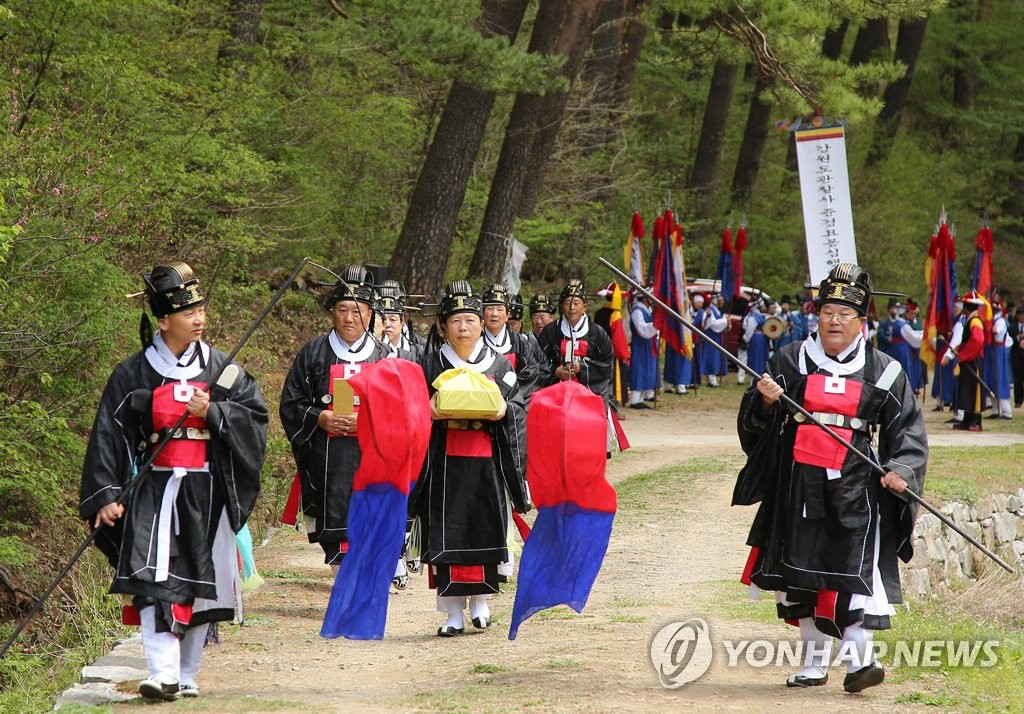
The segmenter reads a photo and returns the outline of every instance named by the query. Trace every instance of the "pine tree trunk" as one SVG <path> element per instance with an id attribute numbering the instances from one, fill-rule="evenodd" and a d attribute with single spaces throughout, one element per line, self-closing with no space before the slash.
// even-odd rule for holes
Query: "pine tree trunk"
<path id="1" fill-rule="evenodd" d="M 823 56 L 829 59 L 836 60 L 840 58 L 846 35 L 849 25 L 849 20 L 843 19 L 837 28 L 827 30 L 823 39 L 821 52 Z"/>
<path id="2" fill-rule="evenodd" d="M 904 76 L 889 85 L 883 95 L 884 106 L 877 119 L 873 143 L 866 160 L 867 166 L 873 166 L 887 159 L 899 125 L 909 92 L 915 66 L 922 46 L 928 20 L 928 17 L 900 21 L 898 37 L 896 45 L 895 59 L 907 67 Z"/>
<path id="3" fill-rule="evenodd" d="M 503 266 L 506 252 L 504 241 L 510 235 L 520 200 L 526 169 L 537 130 L 548 118 L 545 113 L 552 105 L 544 95 L 520 93 L 516 98 L 508 123 L 502 148 L 490 189 L 485 214 L 469 270 L 470 275 L 485 278 L 498 276 Z M 597 0 L 582 0 L 578 4 L 568 0 L 541 0 L 528 51 L 546 54 L 556 54 L 560 50 L 568 54 L 565 41 L 574 29 L 570 18 L 580 18 L 580 6 L 589 9 L 588 32 Z M 572 75 L 580 68 L 578 61 Z M 576 12 L 570 12 L 577 4 Z"/>
<path id="4" fill-rule="evenodd" d="M 629 16 L 622 41 L 623 47 L 617 71 L 616 89 L 618 106 L 623 108 L 628 104 L 631 97 L 636 71 L 636 66 L 646 34 L 646 24 L 638 19 L 640 12 L 649 5 L 650 0 L 629 0 Z"/>
<path id="5" fill-rule="evenodd" d="M 711 200 L 718 174 L 722 143 L 729 114 L 738 66 L 718 59 L 714 66 L 693 165 L 690 173 L 689 188 L 694 195 L 697 217 L 705 219 L 709 217 L 711 209 Z"/>
<path id="6" fill-rule="evenodd" d="M 562 73 L 569 83 L 569 88 L 548 93 L 545 97 L 544 108 L 540 116 L 530 151 L 516 212 L 517 217 L 528 218 L 535 212 L 551 156 L 554 152 L 566 112 L 573 82 L 579 73 L 591 39 L 597 10 L 603 0 L 574 0 L 570 17 L 565 26 L 556 53 L 567 55 L 568 59 L 562 69 Z"/>
<path id="7" fill-rule="evenodd" d="M 873 56 L 883 52 L 887 57 L 890 46 L 888 27 L 888 20 L 884 18 L 870 18 L 859 30 L 850 54 L 849 65 L 854 66 L 866 64 L 872 60 Z"/>
<path id="8" fill-rule="evenodd" d="M 737 160 L 732 183 L 732 198 L 734 205 L 743 207 L 750 196 L 759 170 L 760 160 L 768 133 L 771 105 L 762 98 L 769 86 L 769 80 L 759 75 L 752 95 L 743 137 Z"/>
<path id="9" fill-rule="evenodd" d="M 228 12 L 231 19 L 229 29 L 229 38 L 220 48 L 218 52 L 218 62 L 225 63 L 237 60 L 243 65 L 251 62 L 253 58 L 251 48 L 259 44 L 259 27 L 262 16 L 263 6 L 263 0 L 231 0 Z"/>
<path id="10" fill-rule="evenodd" d="M 452 86 L 412 194 L 402 229 L 389 265 L 389 272 L 413 294 L 436 295 L 442 287 L 458 215 L 464 199 L 465 191 L 495 99 L 494 92 L 481 90 L 456 80 Z M 514 41 L 529 0 L 485 0 L 478 25 L 483 36 L 504 36 Z"/>

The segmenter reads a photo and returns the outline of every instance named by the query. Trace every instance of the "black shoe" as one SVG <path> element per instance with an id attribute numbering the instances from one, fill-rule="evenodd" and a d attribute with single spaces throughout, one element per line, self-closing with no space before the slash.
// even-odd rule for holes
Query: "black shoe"
<path id="1" fill-rule="evenodd" d="M 962 422 L 958 421 L 953 423 L 952 428 L 954 430 L 968 430 L 969 427 Z"/>
<path id="2" fill-rule="evenodd" d="M 856 693 L 873 686 L 880 684 L 884 679 L 884 669 L 878 662 L 873 663 L 854 672 L 848 673 L 844 679 L 844 690 L 849 693 Z"/>
<path id="3" fill-rule="evenodd" d="M 646 402 L 654 402 L 656 398 L 652 397 L 648 397 L 643 399 Z"/>
<path id="4" fill-rule="evenodd" d="M 955 418 L 951 418 L 944 421 L 946 422 L 943 423 L 952 424 L 960 423 L 961 420 L 959 420 Z"/>
<path id="5" fill-rule="evenodd" d="M 798 674 L 791 675 L 786 682 L 786 687 L 806 687 L 821 686 L 827 684 L 828 680 L 828 673 L 826 672 L 824 676 L 820 678 L 813 678 Z"/>
<path id="6" fill-rule="evenodd" d="M 480 629 L 485 629 L 490 627 L 492 623 L 492 619 L 488 616 L 489 617 L 473 617 L 471 621 L 475 628 Z"/>
<path id="7" fill-rule="evenodd" d="M 936 412 L 940 412 L 944 411 L 942 405 L 938 405 L 934 407 L 933 407 L 931 411 Z"/>
<path id="8" fill-rule="evenodd" d="M 638 402 L 640 403 L 631 404 L 630 407 L 632 409 L 652 409 L 651 406 L 643 402 Z"/>
<path id="9" fill-rule="evenodd" d="M 153 679 L 146 678 L 140 681 L 139 686 L 139 692 L 144 698 L 153 700 L 164 701 L 173 701 L 177 699 L 179 692 L 179 686 L 177 683 L 169 684 L 161 683 Z"/>
<path id="10" fill-rule="evenodd" d="M 996 419 L 1000 418 L 1000 414 L 989 414 L 984 417 L 984 418 L 989 419 Z"/>
<path id="11" fill-rule="evenodd" d="M 1012 415 L 1000 415 L 1000 418 L 1003 419 L 1007 420 L 1011 420 L 1013 419 Z"/>
<path id="12" fill-rule="evenodd" d="M 453 637 L 464 632 L 464 628 L 457 628 L 450 625 L 446 625 L 438 628 L 437 633 L 438 637 Z"/>

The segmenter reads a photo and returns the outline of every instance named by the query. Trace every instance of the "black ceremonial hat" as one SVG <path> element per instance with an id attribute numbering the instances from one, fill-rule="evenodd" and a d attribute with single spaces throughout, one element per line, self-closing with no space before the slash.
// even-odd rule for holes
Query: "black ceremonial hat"
<path id="1" fill-rule="evenodd" d="M 172 261 L 165 265 L 157 265 L 150 273 L 141 273 L 146 286 L 146 292 L 153 315 L 160 318 L 204 303 L 204 297 L 193 269 L 184 262 Z"/>
<path id="2" fill-rule="evenodd" d="M 559 300 L 559 304 L 563 302 L 568 298 L 579 298 L 585 302 L 587 301 L 587 295 L 582 280 L 574 278 L 569 280 L 561 292 Z"/>
<path id="3" fill-rule="evenodd" d="M 454 314 L 463 313 L 471 313 L 481 316 L 483 307 L 481 296 L 475 291 L 467 280 L 457 280 L 448 284 L 442 293 L 438 310 L 438 318 L 440 322 L 444 322 Z"/>
<path id="4" fill-rule="evenodd" d="M 551 314 L 555 312 L 555 307 L 550 298 L 546 293 L 540 293 L 531 298 L 529 305 L 531 315 L 541 313 L 547 313 Z"/>
<path id="5" fill-rule="evenodd" d="M 371 274 L 363 265 L 350 265 L 341 272 L 341 278 L 335 286 L 327 302 L 328 309 L 332 308 L 337 302 L 347 300 L 359 301 L 372 306 L 375 298 Z"/>
<path id="6" fill-rule="evenodd" d="M 840 263 L 831 270 L 828 276 L 821 281 L 816 303 L 819 310 L 824 303 L 836 303 L 846 305 L 855 309 L 863 316 L 867 314 L 872 292 L 869 274 L 857 265 L 850 263 Z"/>

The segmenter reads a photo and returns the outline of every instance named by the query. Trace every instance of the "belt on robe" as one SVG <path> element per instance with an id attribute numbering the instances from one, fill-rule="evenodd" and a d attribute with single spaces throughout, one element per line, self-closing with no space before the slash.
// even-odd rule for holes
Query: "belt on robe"
<path id="1" fill-rule="evenodd" d="M 850 417 L 846 415 L 820 412 L 812 412 L 813 417 L 826 426 L 832 427 L 847 428 L 859 431 L 866 432 L 870 431 L 870 423 L 857 417 Z M 807 417 L 802 413 L 798 412 L 793 415 L 793 419 L 799 423 L 807 422 Z"/>
<path id="2" fill-rule="evenodd" d="M 150 439 L 150 443 L 155 444 L 165 437 L 169 434 L 171 439 L 204 440 L 211 440 L 210 431 L 207 429 L 200 429 L 192 427 L 179 427 L 172 434 L 170 428 L 165 428 L 151 434 Z"/>

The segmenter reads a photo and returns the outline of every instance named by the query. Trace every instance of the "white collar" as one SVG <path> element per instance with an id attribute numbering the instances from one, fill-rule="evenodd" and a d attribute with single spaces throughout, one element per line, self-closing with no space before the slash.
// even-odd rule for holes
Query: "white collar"
<path id="1" fill-rule="evenodd" d="M 464 360 L 458 356 L 450 344 L 446 342 L 442 346 L 440 351 L 444 358 L 455 368 L 467 368 L 476 372 L 483 373 L 494 363 L 495 353 L 490 350 L 485 350 L 484 338 L 480 338 L 473 349 L 468 360 Z"/>
<path id="2" fill-rule="evenodd" d="M 342 340 L 333 329 L 329 334 L 329 343 L 337 358 L 349 362 L 363 362 L 373 354 L 374 343 L 370 338 L 369 332 L 365 333 L 357 345 L 351 346 Z"/>
<path id="3" fill-rule="evenodd" d="M 506 354 L 511 351 L 511 341 L 507 325 L 503 325 L 501 329 L 497 335 L 493 335 L 485 328 L 483 331 L 483 339 L 486 344 L 502 354 Z"/>
<path id="4" fill-rule="evenodd" d="M 562 334 L 567 338 L 577 341 L 589 333 L 589 321 L 588 316 L 584 314 L 576 326 L 570 326 L 568 319 L 563 316 L 559 319 L 559 324 Z"/>
<path id="5" fill-rule="evenodd" d="M 190 343 L 180 357 L 175 356 L 169 349 L 163 340 L 161 332 L 157 332 L 153 337 L 152 343 L 146 348 L 144 355 L 153 369 L 166 378 L 186 380 L 195 378 L 204 371 L 209 361 L 211 347 L 202 341 Z"/>
<path id="6" fill-rule="evenodd" d="M 863 335 L 859 334 L 853 343 L 842 351 L 835 359 L 825 353 L 821 345 L 818 333 L 814 332 L 805 339 L 800 348 L 798 363 L 801 374 L 807 374 L 805 355 L 820 369 L 828 372 L 835 376 L 847 376 L 864 369 L 866 351 Z"/>

